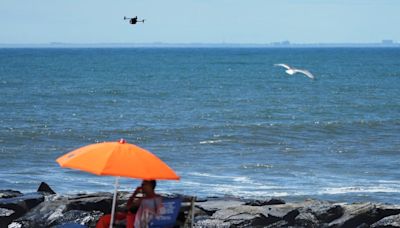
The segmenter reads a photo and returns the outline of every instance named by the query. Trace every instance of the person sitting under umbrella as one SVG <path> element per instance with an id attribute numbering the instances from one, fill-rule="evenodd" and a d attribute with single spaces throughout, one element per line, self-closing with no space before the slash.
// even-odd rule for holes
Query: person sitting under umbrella
<path id="1" fill-rule="evenodd" d="M 154 180 L 143 180 L 141 186 L 137 187 L 127 202 L 126 208 L 126 212 L 118 212 L 115 216 L 115 220 L 122 220 L 127 219 L 126 227 L 146 227 L 150 220 L 159 214 L 162 207 L 162 197 L 155 193 L 156 181 Z M 97 223 L 95 228 L 107 228 L 110 224 L 111 216 L 112 215 L 108 214 L 101 217 Z M 142 194 L 142 197 L 139 197 L 139 194 Z"/>

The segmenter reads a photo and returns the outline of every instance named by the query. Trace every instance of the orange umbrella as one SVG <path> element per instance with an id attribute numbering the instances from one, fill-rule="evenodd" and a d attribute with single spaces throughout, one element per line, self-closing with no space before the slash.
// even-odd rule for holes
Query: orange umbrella
<path id="1" fill-rule="evenodd" d="M 118 142 L 108 142 L 93 144 L 79 148 L 60 157 L 56 160 L 60 165 L 62 167 L 76 169 L 100 175 L 116 176 L 115 188 L 112 211 L 112 220 L 109 227 L 113 224 L 116 196 L 118 185 L 118 177 L 128 177 L 149 180 L 179 180 L 180 178 L 170 167 L 155 155 L 144 149 L 126 142 L 123 138 Z"/>
<path id="2" fill-rule="evenodd" d="M 100 175 L 104 175 L 126 177 L 151 180 L 179 180 L 179 176 L 166 164 L 156 156 L 148 151 L 135 145 L 126 143 L 122 138 L 119 142 L 108 142 L 93 144 L 79 148 L 60 157 L 56 160 L 60 165 L 62 167 L 76 169 Z"/>

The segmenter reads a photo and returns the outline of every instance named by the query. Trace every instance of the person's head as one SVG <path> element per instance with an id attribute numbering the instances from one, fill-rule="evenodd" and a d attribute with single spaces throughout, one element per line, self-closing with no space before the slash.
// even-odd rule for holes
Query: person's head
<path id="1" fill-rule="evenodd" d="M 156 185 L 156 181 L 154 180 L 143 180 L 141 186 L 143 190 L 143 192 L 147 194 L 150 193 L 154 193 L 154 192 Z"/>

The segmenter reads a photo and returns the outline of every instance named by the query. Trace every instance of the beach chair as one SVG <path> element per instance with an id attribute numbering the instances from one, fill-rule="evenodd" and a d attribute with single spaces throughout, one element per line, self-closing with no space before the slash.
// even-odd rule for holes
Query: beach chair
<path id="1" fill-rule="evenodd" d="M 159 215 L 150 220 L 148 224 L 149 224 L 148 228 L 170 228 L 175 227 L 176 221 L 181 208 L 182 198 L 180 197 L 171 198 L 163 197 L 162 199 L 162 203 L 163 207 L 160 210 L 160 211 Z M 126 228 L 133 228 L 134 224 L 133 220 L 134 216 L 133 214 L 128 213 L 126 221 Z M 142 220 L 146 220 L 146 218 L 142 218 Z M 141 218 L 136 218 L 139 219 Z"/>
<path id="2" fill-rule="evenodd" d="M 171 228 L 175 226 L 176 220 L 180 210 L 182 201 L 182 198 L 178 197 L 174 198 L 163 198 L 163 207 L 161 210 L 160 214 L 154 218 L 150 221 L 149 226 L 151 228 Z"/>

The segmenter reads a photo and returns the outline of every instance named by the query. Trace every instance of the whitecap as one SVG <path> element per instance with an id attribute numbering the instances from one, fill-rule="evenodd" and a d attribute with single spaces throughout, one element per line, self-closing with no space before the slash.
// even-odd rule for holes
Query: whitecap
<path id="1" fill-rule="evenodd" d="M 333 195 L 338 194 L 357 193 L 400 193 L 400 189 L 398 188 L 389 187 L 381 186 L 368 187 L 362 186 L 349 186 L 347 187 L 346 187 L 326 188 L 318 192 L 318 194 L 331 194 Z"/>

